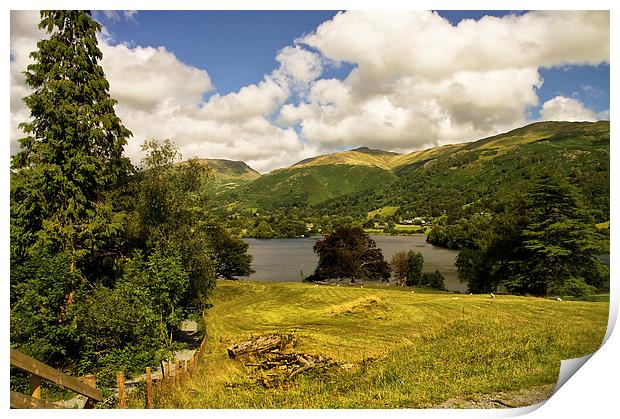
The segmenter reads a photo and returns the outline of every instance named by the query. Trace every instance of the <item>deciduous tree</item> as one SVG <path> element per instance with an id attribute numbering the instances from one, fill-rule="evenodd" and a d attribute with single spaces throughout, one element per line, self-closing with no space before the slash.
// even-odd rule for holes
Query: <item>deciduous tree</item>
<path id="1" fill-rule="evenodd" d="M 390 269 L 388 264 L 384 259 L 381 249 L 377 248 L 375 242 L 359 227 L 349 227 L 339 226 L 322 240 L 317 241 L 314 246 L 314 252 L 318 254 L 319 260 L 312 278 L 317 280 L 324 279 L 347 278 L 355 280 L 387 281 L 390 275 Z"/>

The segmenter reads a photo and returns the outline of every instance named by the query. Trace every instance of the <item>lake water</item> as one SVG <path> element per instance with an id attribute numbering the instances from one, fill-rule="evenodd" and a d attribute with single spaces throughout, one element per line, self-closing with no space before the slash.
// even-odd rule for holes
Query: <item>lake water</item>
<path id="1" fill-rule="evenodd" d="M 245 279 L 271 281 L 301 281 L 301 271 L 305 277 L 312 274 L 318 262 L 318 257 L 313 251 L 313 245 L 322 237 L 310 237 L 308 238 L 280 239 L 243 239 L 249 246 L 249 251 L 253 257 L 252 267 L 256 272 Z M 377 243 L 377 247 L 382 249 L 385 258 L 388 262 L 394 254 L 400 251 L 412 250 L 421 252 L 424 258 L 424 266 L 423 271 L 433 272 L 437 270 L 443 274 L 446 286 L 449 290 L 465 292 L 467 287 L 458 280 L 457 271 L 454 264 L 458 252 L 432 245 L 426 242 L 426 236 L 370 236 Z"/>

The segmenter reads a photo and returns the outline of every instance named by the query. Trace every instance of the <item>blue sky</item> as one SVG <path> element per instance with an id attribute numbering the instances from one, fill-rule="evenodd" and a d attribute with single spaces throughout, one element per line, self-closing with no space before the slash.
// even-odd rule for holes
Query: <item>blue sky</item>
<path id="1" fill-rule="evenodd" d="M 185 63 L 208 71 L 215 89 L 205 95 L 206 99 L 215 92 L 225 94 L 239 90 L 243 86 L 258 82 L 277 65 L 275 58 L 279 50 L 291 44 L 297 39 L 312 32 L 323 22 L 332 18 L 338 11 L 140 11 L 130 19 L 111 19 L 101 12 L 95 12 L 95 17 L 108 28 L 113 38 L 113 42 L 145 46 L 164 46 Z M 610 69 L 608 64 L 594 66 L 580 66 L 572 65 L 555 68 L 542 68 L 540 72 L 545 82 L 538 91 L 541 104 L 558 95 L 578 98 L 583 104 L 599 113 L 609 109 Z M 526 12 L 501 10 L 491 11 L 445 11 L 436 11 L 455 25 L 463 19 L 479 19 L 484 16 L 504 16 L 508 14 L 522 14 Z M 352 66 L 344 63 L 337 67 L 330 67 L 322 77 L 345 79 Z M 538 108 L 532 108 L 531 115 L 535 118 L 539 117 Z"/>
<path id="2" fill-rule="evenodd" d="M 241 160 L 263 173 L 317 155 L 364 146 L 404 153 L 446 144 L 477 140 L 541 120 L 590 121 L 609 118 L 610 87 L 609 76 L 610 34 L 609 11 L 378 11 L 360 10 L 340 12 L 332 11 L 97 11 L 93 16 L 105 27 L 98 44 L 104 55 L 101 62 L 110 85 L 110 94 L 118 101 L 116 112 L 133 134 L 124 151 L 137 165 L 142 157 L 141 144 L 149 139 L 172 139 L 183 156 Z M 30 114 L 20 99 L 29 93 L 23 75 L 38 40 L 45 36 L 37 27 L 40 17 L 37 11 L 12 11 L 10 29 L 11 153 L 19 149 L 20 125 Z"/>

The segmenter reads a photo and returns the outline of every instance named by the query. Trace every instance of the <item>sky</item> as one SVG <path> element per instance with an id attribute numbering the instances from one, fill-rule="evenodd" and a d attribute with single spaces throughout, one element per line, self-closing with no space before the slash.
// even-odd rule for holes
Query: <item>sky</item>
<path id="1" fill-rule="evenodd" d="M 241 160 L 263 173 L 315 155 L 366 146 L 404 153 L 444 144 L 475 140 L 541 120 L 591 121 L 610 118 L 609 12 L 575 11 L 411 11 L 95 11 L 92 16 L 105 27 L 98 41 L 104 57 L 101 62 L 110 84 L 111 95 L 118 100 L 116 112 L 133 134 L 124 150 L 136 165 L 141 161 L 140 145 L 147 139 L 173 139 L 184 158 L 199 157 Z M 28 56 L 44 34 L 37 29 L 38 12 L 12 10 L 10 19 L 11 153 L 18 151 L 19 124 L 30 116 L 20 99 L 30 92 L 21 73 L 31 61 Z"/>

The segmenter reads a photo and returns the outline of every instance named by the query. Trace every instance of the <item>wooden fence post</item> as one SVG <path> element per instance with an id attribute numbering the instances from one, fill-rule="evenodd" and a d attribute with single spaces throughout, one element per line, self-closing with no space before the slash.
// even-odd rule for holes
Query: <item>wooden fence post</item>
<path id="1" fill-rule="evenodd" d="M 118 408 L 122 409 L 126 408 L 125 387 L 124 383 L 125 384 L 124 374 L 121 370 L 121 372 L 117 372 L 116 379 L 117 377 L 118 397 Z"/>
<path id="2" fill-rule="evenodd" d="M 181 363 L 178 359 L 175 364 L 175 384 L 177 384 L 177 386 L 180 382 L 181 370 Z"/>
<path id="3" fill-rule="evenodd" d="M 91 387 L 96 388 L 96 376 L 91 374 L 82 377 L 82 381 L 86 384 Z M 93 399 L 89 398 L 87 398 L 84 408 L 89 409 L 94 407 L 95 403 Z"/>
<path id="4" fill-rule="evenodd" d="M 167 382 L 170 378 L 170 363 L 167 361 L 165 364 L 164 382 Z"/>
<path id="5" fill-rule="evenodd" d="M 30 376 L 30 387 L 31 397 L 37 399 L 41 399 L 41 387 L 42 379 L 40 376 L 31 373 Z"/>
<path id="6" fill-rule="evenodd" d="M 148 409 L 152 409 L 153 405 L 153 394 L 152 387 L 151 368 L 147 366 L 146 371 L 146 408 Z"/>

